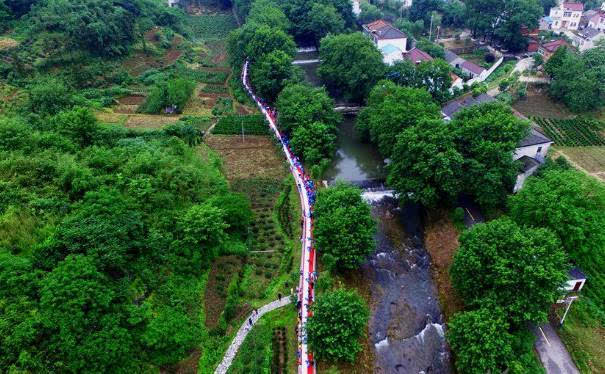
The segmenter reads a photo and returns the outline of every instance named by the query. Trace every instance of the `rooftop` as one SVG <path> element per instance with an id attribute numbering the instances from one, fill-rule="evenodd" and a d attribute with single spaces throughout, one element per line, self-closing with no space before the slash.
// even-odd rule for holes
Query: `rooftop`
<path id="1" fill-rule="evenodd" d="M 564 46 L 568 46 L 568 44 L 565 40 L 561 39 L 557 39 L 559 40 L 552 41 L 544 44 L 543 47 L 546 50 L 550 52 L 555 52 L 559 47 Z"/>
<path id="2" fill-rule="evenodd" d="M 571 269 L 568 274 L 570 278 L 571 279 L 578 280 L 587 278 L 585 274 L 582 271 L 582 270 L 577 267 L 575 267 Z"/>
<path id="3" fill-rule="evenodd" d="M 525 155 L 517 159 L 522 162 L 521 169 L 523 173 L 530 171 L 533 168 L 540 165 L 540 162 L 533 158 L 526 155 Z"/>
<path id="4" fill-rule="evenodd" d="M 485 71 L 485 69 L 469 61 L 464 61 L 461 66 L 461 68 L 468 70 L 475 74 L 480 74 Z"/>
<path id="5" fill-rule="evenodd" d="M 599 34 L 603 34 L 601 31 L 591 27 L 588 27 L 576 33 L 582 38 L 590 40 L 594 38 Z"/>
<path id="6" fill-rule="evenodd" d="M 458 58 L 459 58 L 459 56 L 447 49 L 445 49 L 445 59 L 449 64 Z"/>
<path id="7" fill-rule="evenodd" d="M 584 9 L 584 4 L 575 2 L 574 3 L 570 2 L 566 2 L 562 4 L 563 8 L 564 9 L 568 11 L 583 11 Z"/>
<path id="8" fill-rule="evenodd" d="M 416 63 L 433 60 L 433 58 L 427 53 L 417 48 L 414 48 L 404 54 L 404 58 L 414 63 Z"/>
<path id="9" fill-rule="evenodd" d="M 389 23 L 383 20 L 378 20 L 371 23 L 363 25 L 364 29 L 365 29 L 374 35 L 379 39 L 383 40 L 388 39 L 398 39 L 407 38 L 406 34 L 394 27 Z"/>
<path id="10" fill-rule="evenodd" d="M 390 54 L 399 52 L 400 53 L 402 52 L 399 48 L 391 44 L 387 44 L 380 48 L 381 52 L 384 54 Z"/>

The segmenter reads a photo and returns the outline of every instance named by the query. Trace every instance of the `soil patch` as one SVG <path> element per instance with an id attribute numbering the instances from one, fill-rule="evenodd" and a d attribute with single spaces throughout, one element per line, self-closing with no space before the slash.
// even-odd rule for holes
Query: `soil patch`
<path id="1" fill-rule="evenodd" d="M 171 49 L 164 55 L 163 60 L 163 61 L 165 65 L 169 65 L 173 63 L 181 56 L 182 52 L 178 50 L 172 49 Z"/>
<path id="2" fill-rule="evenodd" d="M 456 312 L 463 309 L 463 305 L 462 301 L 456 293 L 452 286 L 449 271 L 455 253 L 459 245 L 458 239 L 459 235 L 458 231 L 446 211 L 428 213 L 427 222 L 425 229 L 425 246 L 431 257 L 431 266 L 432 274 L 437 286 L 439 295 L 440 303 L 444 313 L 446 321 Z"/>
<path id="3" fill-rule="evenodd" d="M 196 374 L 198 371 L 198 365 L 201 354 L 201 350 L 196 349 L 185 359 L 175 365 L 170 366 L 161 368 L 160 371 L 161 374 Z"/>
<path id="4" fill-rule="evenodd" d="M 123 105 L 138 105 L 142 104 L 145 100 L 145 96 L 141 95 L 128 95 L 130 96 L 126 96 L 119 99 L 118 102 Z"/>
<path id="5" fill-rule="evenodd" d="M 239 271 L 242 265 L 241 260 L 235 256 L 224 256 L 216 259 L 211 267 L 211 271 L 209 275 L 204 298 L 206 319 L 204 324 L 209 328 L 215 328 L 218 324 L 220 316 L 223 311 L 226 301 L 228 287 L 231 280 Z"/>
<path id="6" fill-rule="evenodd" d="M 281 180 L 286 175 L 285 163 L 280 154 L 276 151 L 276 147 L 270 137 L 266 136 L 236 136 L 208 135 L 205 141 L 207 145 L 219 153 L 224 161 L 226 175 L 229 180 L 255 178 L 273 178 Z"/>
<path id="7" fill-rule="evenodd" d="M 124 126 L 128 128 L 139 129 L 155 129 L 164 127 L 165 125 L 173 123 L 179 120 L 179 116 L 148 115 L 144 114 L 136 114 L 132 115 L 129 115 L 126 121 Z"/>
<path id="8" fill-rule="evenodd" d="M 558 154 L 564 156 L 577 168 L 604 181 L 605 181 L 605 146 L 563 147 L 557 146 L 553 148 L 555 151 L 555 156 Z"/>
<path id="9" fill-rule="evenodd" d="M 6 50 L 14 48 L 18 46 L 19 44 L 19 42 L 11 38 L 5 37 L 0 37 L 0 50 Z"/>
<path id="10" fill-rule="evenodd" d="M 563 104 L 553 101 L 548 95 L 548 88 L 532 84 L 528 85 L 527 96 L 525 100 L 519 100 L 513 104 L 513 108 L 528 117 L 537 116 L 537 117 L 558 118 L 563 118 L 563 119 L 572 117 L 573 115 Z"/>

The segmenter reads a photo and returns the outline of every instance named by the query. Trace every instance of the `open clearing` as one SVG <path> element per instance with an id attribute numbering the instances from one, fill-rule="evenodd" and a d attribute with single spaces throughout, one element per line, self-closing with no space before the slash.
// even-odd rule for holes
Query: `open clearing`
<path id="1" fill-rule="evenodd" d="M 533 117 L 535 116 L 551 118 L 563 118 L 563 119 L 572 117 L 573 115 L 564 105 L 556 102 L 547 96 L 547 88 L 534 85 L 528 85 L 527 98 L 523 100 L 519 100 L 513 104 L 513 108 L 517 110 L 527 117 Z"/>
<path id="2" fill-rule="evenodd" d="M 566 157 L 575 166 L 589 174 L 595 176 L 605 182 L 605 146 L 599 146 L 569 147 L 561 147 L 557 146 L 553 148 L 555 152 Z"/>

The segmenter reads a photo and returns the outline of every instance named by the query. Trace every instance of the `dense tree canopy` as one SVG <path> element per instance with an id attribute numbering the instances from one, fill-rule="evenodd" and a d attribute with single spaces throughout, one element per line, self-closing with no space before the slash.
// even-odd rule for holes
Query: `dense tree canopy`
<path id="1" fill-rule="evenodd" d="M 552 80 L 549 90 L 551 96 L 563 102 L 573 111 L 582 112 L 596 109 L 605 105 L 605 42 L 599 45 L 578 55 L 564 47 L 560 47 L 545 65 L 545 71 L 551 76 Z"/>
<path id="2" fill-rule="evenodd" d="M 318 44 L 320 37 L 324 35 L 328 32 L 341 32 L 343 27 L 352 27 L 355 19 L 352 12 L 352 2 L 345 0 L 278 0 L 291 23 L 290 33 L 299 41 L 304 44 L 313 43 Z M 315 29 L 321 26 L 321 30 Z"/>
<path id="3" fill-rule="evenodd" d="M 450 346 L 455 353 L 455 364 L 459 372 L 473 374 L 494 373 L 501 372 L 507 368 L 507 364 L 513 357 L 512 343 L 514 338 L 508 331 L 509 325 L 502 310 L 488 305 L 475 310 L 456 313 L 448 324 L 447 339 Z"/>
<path id="4" fill-rule="evenodd" d="M 361 103 L 369 92 L 371 88 L 384 74 L 385 66 L 382 60 L 382 55 L 371 41 L 361 33 L 354 33 L 350 34 L 332 35 L 322 39 L 320 49 L 320 66 L 317 72 L 330 91 Z"/>
<path id="5" fill-rule="evenodd" d="M 356 355 L 362 350 L 359 340 L 363 335 L 369 318 L 369 311 L 363 300 L 355 291 L 348 291 L 340 289 L 322 294 L 312 306 L 313 316 L 309 318 L 306 327 L 308 342 L 318 360 L 333 361 L 343 361 L 354 362 Z"/>
<path id="6" fill-rule="evenodd" d="M 297 154 L 301 156 L 304 161 L 311 164 L 317 164 L 324 159 L 331 159 L 336 150 L 337 139 L 336 134 L 336 127 L 328 125 L 318 122 L 314 122 L 296 128 L 292 134 L 292 138 L 290 143 L 293 151 Z"/>
<path id="7" fill-rule="evenodd" d="M 285 86 L 287 81 L 293 77 L 293 72 L 292 57 L 281 50 L 275 50 L 260 59 L 252 65 L 250 72 L 250 80 L 257 93 L 266 100 L 271 103 L 275 101 L 281 91 Z"/>
<path id="8" fill-rule="evenodd" d="M 266 25 L 273 28 L 277 28 L 286 31 L 290 28 L 290 23 L 284 12 L 277 6 L 274 0 L 255 0 L 252 4 L 249 14 L 246 20 L 246 23 L 256 25 Z"/>
<path id="9" fill-rule="evenodd" d="M 567 279 L 567 259 L 559 240 L 553 233 L 545 229 L 523 228 L 505 217 L 488 223 L 475 225 L 472 230 L 464 232 L 460 238 L 460 247 L 454 257 L 454 261 L 450 270 L 454 287 L 464 299 L 466 306 L 496 305 L 503 309 L 511 325 L 519 327 L 528 321 L 539 322 L 546 320 L 548 310 L 559 294 L 559 289 Z"/>
<path id="10" fill-rule="evenodd" d="M 339 270 L 356 269 L 374 249 L 374 237 L 376 226 L 371 216 L 370 207 L 361 197 L 361 191 L 355 187 L 340 184 L 333 187 L 319 191 L 314 213 L 315 219 L 315 237 L 317 246 L 320 250 L 323 263 L 331 268 Z"/>
<path id="11" fill-rule="evenodd" d="M 290 133 L 300 126 L 308 125 L 314 122 L 318 122 L 323 123 L 329 126 L 335 126 L 339 124 L 342 119 L 339 113 L 334 111 L 334 101 L 331 99 L 323 88 L 313 88 L 304 84 L 293 84 L 286 87 L 279 95 L 276 105 L 278 112 L 279 119 L 278 124 L 283 131 Z"/>
<path id="12" fill-rule="evenodd" d="M 421 89 L 398 86 L 390 81 L 379 81 L 372 90 L 368 99 L 368 104 L 358 116 L 357 129 L 370 138 L 377 146 L 382 155 L 387 158 L 392 155 L 397 135 L 406 128 L 413 126 L 423 119 L 441 119 L 440 109 L 425 89 Z"/>
<path id="13" fill-rule="evenodd" d="M 518 172 L 518 164 L 512 158 L 513 153 L 519 143 L 528 132 L 528 123 L 516 117 L 508 106 L 497 103 L 488 103 L 467 108 L 457 113 L 451 124 L 451 128 L 455 135 L 454 139 L 459 153 L 463 156 L 464 161 L 463 168 L 463 191 L 474 197 L 483 207 L 494 207 L 500 205 L 504 202 L 516 179 Z"/>
<path id="14" fill-rule="evenodd" d="M 386 77 L 390 80 L 400 85 L 405 86 L 419 88 L 426 88 L 436 101 L 440 103 L 445 103 L 451 96 L 450 90 L 452 82 L 451 74 L 452 70 L 451 66 L 446 62 L 440 58 L 415 64 L 407 60 L 399 61 L 388 67 Z M 443 52 L 437 47 L 434 52 L 438 51 Z"/>
<path id="15" fill-rule="evenodd" d="M 435 207 L 438 203 L 454 201 L 461 189 L 462 177 L 461 175 L 463 160 L 454 143 L 454 138 L 450 127 L 445 124 L 440 120 L 422 120 L 415 126 L 405 129 L 397 136 L 389 167 L 388 183 L 399 192 L 401 196 L 423 204 L 427 207 Z"/>
<path id="16" fill-rule="evenodd" d="M 510 215 L 520 224 L 535 227 L 545 227 L 557 233 L 565 248 L 569 254 L 575 257 L 582 256 L 589 256 L 605 247 L 605 188 L 599 182 L 574 171 L 548 170 L 539 178 L 531 178 L 519 193 L 509 198 Z"/>

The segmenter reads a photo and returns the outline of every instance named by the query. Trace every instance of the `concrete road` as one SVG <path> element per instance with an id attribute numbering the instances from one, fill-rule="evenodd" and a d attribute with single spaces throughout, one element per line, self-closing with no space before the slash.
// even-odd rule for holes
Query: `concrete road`
<path id="1" fill-rule="evenodd" d="M 541 361 L 545 369 L 547 374 L 578 374 L 580 373 L 567 350 L 554 329 L 549 323 L 532 327 L 532 331 L 537 338 L 535 343 L 535 347 L 538 352 Z"/>

